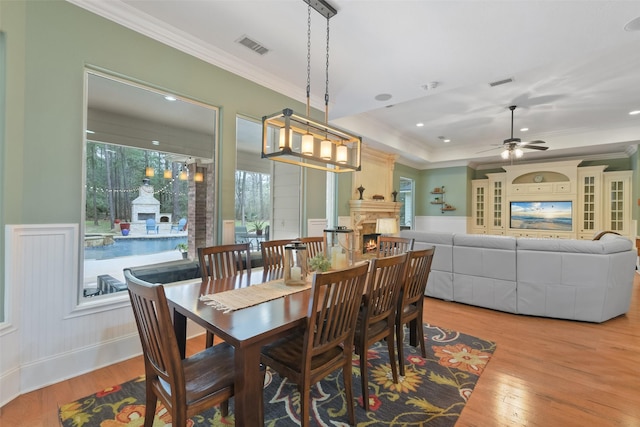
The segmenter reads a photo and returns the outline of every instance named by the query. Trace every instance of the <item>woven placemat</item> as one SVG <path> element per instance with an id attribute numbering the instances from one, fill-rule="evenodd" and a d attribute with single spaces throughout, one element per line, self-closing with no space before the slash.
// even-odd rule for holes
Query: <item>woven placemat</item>
<path id="1" fill-rule="evenodd" d="M 309 281 L 305 285 L 295 286 L 287 286 L 282 279 L 243 288 L 235 289 L 218 293 L 204 295 L 199 298 L 205 303 L 216 309 L 229 312 L 245 308 L 282 297 L 308 289 L 312 286 Z"/>

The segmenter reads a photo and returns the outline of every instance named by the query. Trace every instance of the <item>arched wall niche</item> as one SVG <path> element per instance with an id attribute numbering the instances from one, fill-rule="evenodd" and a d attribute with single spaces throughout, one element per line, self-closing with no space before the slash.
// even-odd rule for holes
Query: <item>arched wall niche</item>
<path id="1" fill-rule="evenodd" d="M 538 171 L 526 173 L 518 176 L 513 179 L 512 184 L 518 184 L 536 182 L 536 183 L 545 182 L 567 182 L 571 180 L 570 177 L 562 173 L 551 171 Z"/>

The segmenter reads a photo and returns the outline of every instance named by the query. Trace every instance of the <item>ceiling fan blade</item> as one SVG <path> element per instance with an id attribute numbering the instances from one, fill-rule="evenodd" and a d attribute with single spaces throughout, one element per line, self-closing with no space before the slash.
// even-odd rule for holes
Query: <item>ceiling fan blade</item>
<path id="1" fill-rule="evenodd" d="M 543 144 L 547 142 L 540 140 L 535 140 L 531 141 L 523 142 L 523 144 Z"/>
<path id="2" fill-rule="evenodd" d="M 484 153 L 490 151 L 499 150 L 497 149 L 501 149 L 504 147 L 501 145 L 489 149 L 483 150 L 474 153 L 477 154 Z"/>
<path id="3" fill-rule="evenodd" d="M 530 145 L 523 145 L 522 148 L 529 149 L 531 149 L 543 151 L 547 150 L 550 147 L 544 146 L 540 146 L 534 145 L 528 146 Z"/>

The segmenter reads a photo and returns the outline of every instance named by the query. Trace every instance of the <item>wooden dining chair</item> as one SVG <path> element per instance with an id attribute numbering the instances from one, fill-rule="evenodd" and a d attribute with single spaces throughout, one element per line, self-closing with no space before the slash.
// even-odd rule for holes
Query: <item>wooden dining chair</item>
<path id="1" fill-rule="evenodd" d="M 368 281 L 363 299 L 363 303 L 357 321 L 354 342 L 356 352 L 360 357 L 360 364 L 363 406 L 365 410 L 369 411 L 368 368 L 367 352 L 370 346 L 382 339 L 386 340 L 394 383 L 398 383 L 398 374 L 396 364 L 394 345 L 395 318 L 401 286 L 402 288 L 407 257 L 407 253 L 383 258 L 371 259 Z"/>
<path id="2" fill-rule="evenodd" d="M 129 269 L 125 269 L 124 274 L 142 346 L 145 366 L 146 398 L 144 427 L 152 427 L 158 398 L 171 415 L 173 426 L 186 426 L 189 418 L 217 405 L 221 405 L 222 416 L 228 416 L 228 401 L 234 394 L 234 348 L 225 343 L 206 349 L 183 360 L 181 357 L 166 298 L 163 285 L 149 283 L 135 277 Z"/>
<path id="3" fill-rule="evenodd" d="M 260 243 L 262 256 L 263 267 L 265 271 L 276 269 L 282 269 L 284 265 L 285 246 L 291 243 L 293 240 L 284 239 L 278 240 L 264 241 Z"/>
<path id="4" fill-rule="evenodd" d="M 304 237 L 297 240 L 301 241 L 307 248 L 308 258 L 314 258 L 316 255 L 325 253 L 324 244 L 324 237 L 320 236 L 314 237 Z"/>
<path id="5" fill-rule="evenodd" d="M 262 363 L 276 370 L 280 375 L 297 384 L 300 395 L 301 426 L 305 427 L 309 425 L 310 411 L 310 387 L 337 369 L 342 368 L 349 420 L 351 425 L 355 425 L 352 384 L 352 357 L 355 326 L 367 276 L 368 261 L 344 270 L 315 274 L 313 281 L 306 323 L 305 327 L 262 348 L 261 357 Z"/>
<path id="6" fill-rule="evenodd" d="M 250 243 L 245 243 L 221 245 L 198 248 L 198 255 L 201 274 L 203 282 L 212 280 L 228 278 L 251 270 L 251 264 Z M 206 331 L 206 347 L 211 347 L 213 344 L 214 336 L 212 332 Z"/>
<path id="7" fill-rule="evenodd" d="M 380 235 L 377 239 L 377 257 L 379 258 L 396 255 L 398 254 L 407 252 L 413 249 L 414 242 L 414 238 L 405 238 L 401 237 Z"/>
<path id="8" fill-rule="evenodd" d="M 400 375 L 404 376 L 405 372 L 404 365 L 404 353 L 403 349 L 404 329 L 404 325 L 407 324 L 409 328 L 410 338 L 410 345 L 416 348 L 418 340 L 421 349 L 422 357 L 426 357 L 426 351 L 424 339 L 423 318 L 423 305 L 428 277 L 431 269 L 435 248 L 431 248 L 415 251 L 409 251 L 406 266 L 403 283 L 398 300 L 398 307 L 396 313 L 396 335 Z"/>

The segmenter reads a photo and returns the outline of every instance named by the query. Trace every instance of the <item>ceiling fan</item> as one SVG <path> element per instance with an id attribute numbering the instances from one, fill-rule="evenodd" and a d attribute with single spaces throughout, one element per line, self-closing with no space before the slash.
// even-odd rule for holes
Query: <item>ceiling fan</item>
<path id="1" fill-rule="evenodd" d="M 549 148 L 546 146 L 541 146 L 536 144 L 544 144 L 546 141 L 539 140 L 527 141 L 523 142 L 520 138 L 514 138 L 513 134 L 514 112 L 517 106 L 513 105 L 508 108 L 511 110 L 511 134 L 510 138 L 504 140 L 502 146 L 504 150 L 501 154 L 503 159 L 508 159 L 514 156 L 518 158 L 523 156 L 522 148 L 544 151 Z"/>

